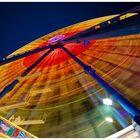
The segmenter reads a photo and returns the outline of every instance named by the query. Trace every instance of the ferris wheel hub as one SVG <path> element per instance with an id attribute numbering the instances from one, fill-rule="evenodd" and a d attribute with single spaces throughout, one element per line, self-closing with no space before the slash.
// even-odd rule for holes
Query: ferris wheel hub
<path id="1" fill-rule="evenodd" d="M 48 40 L 48 42 L 50 45 L 54 45 L 60 42 L 61 42 L 62 38 L 63 40 L 65 36 L 64 34 L 59 34 L 61 35 L 57 35 Z"/>

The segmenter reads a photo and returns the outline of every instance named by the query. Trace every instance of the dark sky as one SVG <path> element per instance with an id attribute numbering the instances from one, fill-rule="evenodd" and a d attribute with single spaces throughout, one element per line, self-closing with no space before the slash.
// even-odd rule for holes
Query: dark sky
<path id="1" fill-rule="evenodd" d="M 55 3 L 55 2 L 51 3 L 47 2 L 43 3 L 36 2 L 32 3 L 21 2 L 17 3 L 16 2 L 8 3 L 4 3 L 0 2 L 0 50 L 1 48 L 0 55 L 0 59 L 1 59 L 24 45 L 40 37 L 58 29 L 71 25 L 75 23 L 90 19 L 107 15 L 115 14 L 123 12 L 128 10 L 136 6 L 140 5 L 140 3 L 136 3 L 124 2 L 126 3 L 118 2 L 108 2 L 102 3 L 104 2 L 80 3 L 81 2 L 76 3 L 68 2 L 64 3 L 60 2 Z"/>

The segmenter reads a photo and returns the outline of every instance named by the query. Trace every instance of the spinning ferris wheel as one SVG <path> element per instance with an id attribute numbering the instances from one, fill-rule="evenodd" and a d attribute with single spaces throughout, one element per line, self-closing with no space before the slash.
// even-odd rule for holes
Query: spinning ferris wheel
<path id="1" fill-rule="evenodd" d="M 118 15 L 107 16 L 90 20 L 76 24 L 54 32 L 40 38 L 26 45 L 0 61 L 0 111 L 1 109 L 0 115 L 8 121 L 10 121 L 23 129 L 28 131 L 38 137 L 105 137 L 131 124 L 131 119 L 137 128 L 135 130 L 139 133 L 140 118 L 139 103 L 139 98 L 138 94 L 139 90 L 139 75 L 140 55 L 139 51 L 140 35 L 139 26 L 140 28 L 139 15 L 140 7 L 137 7 Z M 6 135 L 10 134 L 6 130 L 2 126 L 0 133 Z M 12 131 L 10 137 L 18 137 Z M 105 119 L 108 122 L 113 122 L 114 124 L 105 123 Z"/>

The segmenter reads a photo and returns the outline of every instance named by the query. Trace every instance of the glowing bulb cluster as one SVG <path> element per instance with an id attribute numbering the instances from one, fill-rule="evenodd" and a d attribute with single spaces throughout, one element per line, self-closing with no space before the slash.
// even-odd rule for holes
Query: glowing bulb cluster
<path id="1" fill-rule="evenodd" d="M 104 98 L 103 101 L 104 104 L 110 106 L 112 105 L 112 100 L 108 98 Z"/>

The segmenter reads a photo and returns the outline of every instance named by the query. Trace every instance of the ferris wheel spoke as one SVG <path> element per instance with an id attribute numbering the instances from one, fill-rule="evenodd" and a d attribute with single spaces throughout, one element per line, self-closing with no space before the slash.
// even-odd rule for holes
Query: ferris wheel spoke
<path id="1" fill-rule="evenodd" d="M 81 37 L 83 39 L 88 37 L 91 32 L 92 32 L 96 33 L 95 32 L 100 30 L 105 27 L 109 26 L 113 24 L 121 21 L 134 16 L 138 14 L 139 14 L 140 8 L 140 6 L 138 6 L 134 8 L 120 14 L 108 20 L 102 22 L 91 27 L 79 32 L 80 33 L 77 33 L 62 40 L 64 42 L 75 41 L 76 39 L 76 43 Z"/>
<path id="2" fill-rule="evenodd" d="M 6 58 L 5 58 L 2 60 L 0 60 L 0 66 L 6 64 L 17 60 L 23 58 L 37 53 L 48 49 L 51 47 L 48 45 L 46 46 L 45 46 L 41 48 L 39 48 L 25 52 L 26 53 L 19 54 Z"/>
<path id="3" fill-rule="evenodd" d="M 53 50 L 53 48 L 50 48 L 49 51 L 48 51 L 35 62 L 24 71 L 21 75 L 21 77 L 24 77 L 25 76 L 34 68 L 43 60 L 45 59 L 45 57 L 49 55 Z M 7 94 L 8 92 L 12 91 L 13 88 L 19 83 L 19 79 L 18 78 L 16 79 L 4 88 L 0 93 L 0 98 L 1 98 Z"/>

